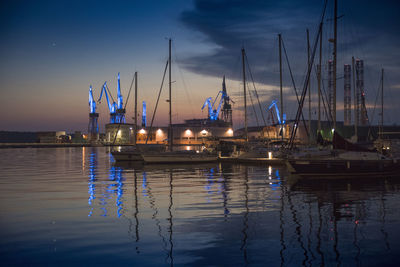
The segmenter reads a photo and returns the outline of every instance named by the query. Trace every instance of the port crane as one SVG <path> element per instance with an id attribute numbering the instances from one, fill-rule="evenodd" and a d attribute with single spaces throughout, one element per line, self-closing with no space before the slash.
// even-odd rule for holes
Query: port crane
<path id="1" fill-rule="evenodd" d="M 222 104 L 224 101 L 225 100 L 229 100 L 228 97 L 224 91 L 219 91 L 219 92 L 213 102 L 212 97 L 207 98 L 202 107 L 202 111 L 207 105 L 208 107 L 208 118 L 213 121 L 219 120 L 218 119 L 219 113 L 221 109 Z M 218 107 L 215 106 L 216 103 L 218 103 Z M 220 96 L 219 102 L 217 102 L 217 101 Z"/>
<path id="2" fill-rule="evenodd" d="M 98 102 L 101 103 L 101 100 L 104 92 L 106 98 L 109 109 L 110 115 L 110 123 L 125 123 L 125 110 L 123 106 L 123 98 L 121 93 L 120 84 L 120 75 L 118 72 L 118 78 L 117 99 L 117 104 L 114 100 L 107 85 L 107 82 L 104 83 L 101 92 Z M 112 103 L 110 100 L 109 95 L 111 97 Z"/>
<path id="3" fill-rule="evenodd" d="M 286 114 L 283 114 L 282 121 L 281 120 L 279 111 L 276 100 L 273 100 L 270 106 L 268 108 L 269 113 L 270 111 L 270 116 L 272 124 L 276 124 L 275 119 L 274 121 L 274 116 L 273 109 L 275 106 L 275 117 L 276 117 L 279 124 L 280 125 L 285 124 L 286 116 Z"/>

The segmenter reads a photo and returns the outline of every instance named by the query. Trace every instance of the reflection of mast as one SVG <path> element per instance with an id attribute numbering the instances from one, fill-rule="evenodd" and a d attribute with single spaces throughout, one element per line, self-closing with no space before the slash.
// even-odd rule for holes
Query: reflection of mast
<path id="1" fill-rule="evenodd" d="M 138 244 L 140 238 L 139 235 L 139 224 L 138 215 L 139 211 L 138 206 L 138 201 L 137 190 L 138 192 L 137 183 L 137 173 L 135 169 L 134 171 L 134 191 L 135 207 L 135 211 L 134 215 L 135 219 L 135 229 L 136 241 L 135 239 L 136 245 L 136 252 L 139 253 L 139 249 Z"/>
<path id="2" fill-rule="evenodd" d="M 151 218 L 154 220 L 155 220 L 158 230 L 158 235 L 161 237 L 163 245 L 163 248 L 166 252 L 167 250 L 167 243 L 166 239 L 162 234 L 162 230 L 160 220 L 157 218 L 158 212 L 157 206 L 155 204 L 155 199 L 152 193 L 152 189 L 150 183 L 149 183 L 145 186 L 147 186 L 147 196 L 149 197 L 149 201 L 151 209 L 153 209 L 154 212 Z M 147 180 L 146 179 L 146 172 L 143 172 L 143 181 Z"/>
<path id="3" fill-rule="evenodd" d="M 294 208 L 294 206 L 291 199 L 290 192 L 288 192 L 287 196 L 290 209 L 292 213 L 292 217 L 294 222 L 296 225 L 296 229 L 295 231 L 297 235 L 297 240 L 299 243 L 303 251 L 304 259 L 302 263 L 303 266 L 306 266 L 305 265 L 308 260 L 308 256 L 307 251 L 302 240 L 301 233 L 301 225 L 298 220 L 297 217 L 297 212 Z"/>
<path id="4" fill-rule="evenodd" d="M 242 229 L 243 237 L 242 244 L 240 249 L 243 251 L 243 255 L 246 266 L 248 264 L 247 253 L 247 241 L 248 235 L 247 237 L 248 221 L 249 208 L 248 205 L 248 193 L 249 189 L 248 182 L 248 168 L 249 167 L 245 166 L 245 211 L 243 225 L 243 231 Z"/>
<path id="5" fill-rule="evenodd" d="M 319 199 L 317 203 L 318 209 L 318 214 L 319 224 L 317 234 L 317 248 L 316 248 L 318 253 L 321 257 L 321 266 L 324 266 L 324 256 L 322 251 L 321 250 L 321 236 L 322 224 L 321 207 Z"/>
<path id="6" fill-rule="evenodd" d="M 311 260 L 309 262 L 311 267 L 312 264 L 312 261 L 316 259 L 316 258 L 311 248 L 311 238 L 313 226 L 312 217 L 311 207 L 311 203 L 309 202 L 308 201 L 309 213 L 309 231 L 307 237 L 307 241 L 308 245 L 307 248 L 311 255 Z"/>
<path id="7" fill-rule="evenodd" d="M 173 234 L 173 218 L 172 214 L 173 198 L 173 189 L 172 178 L 173 178 L 172 174 L 172 170 L 170 170 L 170 184 L 169 182 L 170 188 L 170 193 L 169 197 L 170 199 L 170 203 L 168 209 L 169 215 L 169 219 L 168 219 L 170 223 L 169 230 L 169 236 L 170 250 L 168 255 L 170 259 L 170 265 L 173 266 L 173 238 L 172 240 Z"/>
<path id="8" fill-rule="evenodd" d="M 281 266 L 284 266 L 284 252 L 286 249 L 286 247 L 284 239 L 284 219 L 283 221 L 284 205 L 285 189 L 284 185 L 281 185 L 281 198 L 280 196 L 281 201 L 281 205 L 279 213 L 280 223 L 280 239 L 281 247 L 280 252 L 281 262 Z"/>
<path id="9" fill-rule="evenodd" d="M 340 214 L 338 211 L 339 207 L 337 207 L 335 202 L 333 202 L 333 224 L 334 240 L 333 247 L 334 253 L 335 251 L 337 265 L 340 266 L 341 264 L 340 258 L 340 254 L 338 248 L 338 239 L 337 222 L 337 218 L 340 218 Z"/>

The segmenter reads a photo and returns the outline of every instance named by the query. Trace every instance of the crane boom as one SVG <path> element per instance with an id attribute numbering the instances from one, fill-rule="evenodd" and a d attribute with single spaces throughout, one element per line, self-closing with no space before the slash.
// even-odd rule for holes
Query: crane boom
<path id="1" fill-rule="evenodd" d="M 106 81 L 103 85 L 100 96 L 97 102 L 100 103 L 104 92 L 106 98 L 110 113 L 115 113 L 116 109 L 116 104 L 114 100 L 111 104 L 111 102 L 108 95 L 107 91 L 109 91 L 108 87 L 107 86 Z M 110 96 L 112 97 L 111 94 Z"/>

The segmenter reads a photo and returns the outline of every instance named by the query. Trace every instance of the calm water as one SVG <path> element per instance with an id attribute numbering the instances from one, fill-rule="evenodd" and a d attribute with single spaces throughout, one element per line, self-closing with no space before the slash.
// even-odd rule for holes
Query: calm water
<path id="1" fill-rule="evenodd" d="M 114 265 L 119 266 L 165 266 L 169 265 L 200 266 L 234 266 L 253 265 L 276 266 L 400 266 L 400 179 L 371 179 L 360 182 L 352 180 L 335 182 L 294 183 L 283 167 L 214 164 L 191 166 L 116 166 L 105 148 L 27 149 L 4 149 L 0 151 L 0 251 L 1 265 L 41 266 L 45 265 L 84 266 Z"/>

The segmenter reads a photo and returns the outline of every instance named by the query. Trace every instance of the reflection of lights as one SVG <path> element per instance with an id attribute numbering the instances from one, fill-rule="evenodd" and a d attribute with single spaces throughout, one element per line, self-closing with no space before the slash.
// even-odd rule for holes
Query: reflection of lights
<path id="1" fill-rule="evenodd" d="M 192 131 L 188 129 L 185 131 L 185 136 L 188 137 L 190 137 L 192 135 Z"/>
<path id="2" fill-rule="evenodd" d="M 146 130 L 145 129 L 141 129 L 140 131 L 139 129 L 139 134 L 146 134 Z"/>
<path id="3" fill-rule="evenodd" d="M 272 159 L 272 152 L 268 152 L 268 159 Z"/>
<path id="4" fill-rule="evenodd" d="M 227 130 L 227 134 L 230 136 L 233 136 L 233 130 L 231 128 Z"/>
<path id="5" fill-rule="evenodd" d="M 203 130 L 200 132 L 202 136 L 206 136 L 208 132 L 204 129 L 205 130 Z"/>

